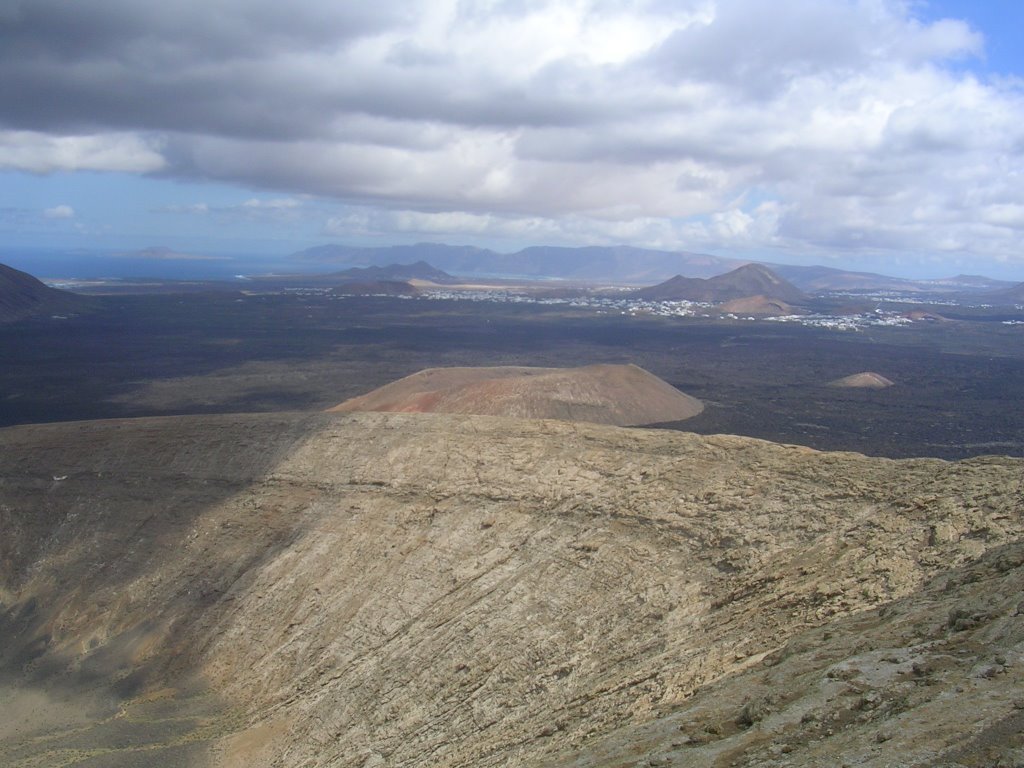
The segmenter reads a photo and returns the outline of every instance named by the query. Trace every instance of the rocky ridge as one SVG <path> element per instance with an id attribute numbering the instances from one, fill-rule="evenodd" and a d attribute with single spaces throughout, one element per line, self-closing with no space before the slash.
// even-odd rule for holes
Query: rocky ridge
<path id="1" fill-rule="evenodd" d="M 496 766 L 501 765 L 815 764 L 894 759 L 878 745 L 907 750 L 905 765 L 925 765 L 975 744 L 986 757 L 1012 755 L 1016 742 L 984 737 L 1013 727 L 1022 659 L 1020 601 L 1024 461 L 1004 458 L 893 461 L 772 444 L 750 439 L 470 416 L 365 413 L 187 417 L 20 427 L 0 431 L 0 682 L 9 701 L 83 699 L 91 704 L 77 720 L 39 719 L 0 735 L 0 759 L 7 764 L 148 765 Z M 920 745 L 936 723 L 951 729 L 928 749 Z M 968 702 L 971 717 L 951 717 Z"/>

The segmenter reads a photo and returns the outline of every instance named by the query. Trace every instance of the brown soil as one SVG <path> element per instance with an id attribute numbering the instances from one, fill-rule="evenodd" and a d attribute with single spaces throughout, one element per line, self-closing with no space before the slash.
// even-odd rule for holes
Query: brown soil
<path id="1" fill-rule="evenodd" d="M 572 369 L 517 367 L 431 368 L 384 386 L 366 395 L 348 400 L 330 409 L 336 412 L 369 411 L 452 413 L 505 416 L 519 418 L 549 418 L 628 426 L 683 420 L 699 414 L 703 409 L 702 403 L 635 365 L 594 365 Z"/>

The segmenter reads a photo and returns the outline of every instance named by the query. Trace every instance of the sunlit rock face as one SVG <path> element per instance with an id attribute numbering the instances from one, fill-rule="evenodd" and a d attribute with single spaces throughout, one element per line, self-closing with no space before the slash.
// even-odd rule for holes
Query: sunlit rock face
<path id="1" fill-rule="evenodd" d="M 830 382 L 829 386 L 844 388 L 884 389 L 893 386 L 894 382 L 878 373 L 872 372 L 863 372 L 854 374 Z"/>
<path id="2" fill-rule="evenodd" d="M 143 765 L 491 766 L 711 764 L 723 755 L 742 765 L 762 765 L 782 754 L 794 765 L 940 762 L 975 748 L 1011 755 L 1020 678 L 1022 564 L 1020 494 L 1024 460 L 989 457 L 954 463 L 827 453 L 744 438 L 629 429 L 562 421 L 428 414 L 357 413 L 233 415 L 68 423 L 0 429 L 0 763 Z"/>

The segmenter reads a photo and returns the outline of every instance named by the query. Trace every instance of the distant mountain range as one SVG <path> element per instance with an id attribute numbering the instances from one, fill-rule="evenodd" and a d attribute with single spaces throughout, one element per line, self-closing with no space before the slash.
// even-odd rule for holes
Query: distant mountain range
<path id="1" fill-rule="evenodd" d="M 809 298 L 801 290 L 763 265 L 750 263 L 724 274 L 706 279 L 685 277 L 678 275 L 659 284 L 631 292 L 632 297 L 644 299 L 665 301 L 680 300 L 719 303 L 754 296 L 790 304 L 801 304 Z"/>
<path id="2" fill-rule="evenodd" d="M 354 284 L 405 283 L 416 280 L 440 284 L 451 284 L 459 282 L 459 279 L 421 260 L 410 263 L 388 263 L 384 265 L 357 266 L 338 271 L 312 274 L 306 273 L 257 275 L 249 276 L 249 280 L 267 288 L 298 287 L 310 287 L 331 288 L 342 286 L 351 288 Z"/>
<path id="3" fill-rule="evenodd" d="M 346 270 L 331 273 L 322 277 L 340 279 L 346 281 L 373 282 L 382 281 L 397 281 L 420 280 L 443 284 L 457 282 L 453 276 L 433 266 L 425 261 L 421 260 L 410 264 L 399 264 L 395 263 L 384 266 L 353 267 Z"/>
<path id="4" fill-rule="evenodd" d="M 436 243 L 419 243 L 411 245 L 376 247 L 324 245 L 297 252 L 290 257 L 298 261 L 359 267 L 405 264 L 424 261 L 450 274 L 468 276 L 498 276 L 540 279 L 551 278 L 592 282 L 611 281 L 643 285 L 664 280 L 674 275 L 689 278 L 712 278 L 752 262 L 693 252 L 653 250 L 626 246 L 590 246 L 577 248 L 546 246 L 529 247 L 510 254 L 469 246 L 454 246 Z M 765 262 L 773 272 L 806 293 L 833 291 L 977 294 L 1014 289 L 1015 283 L 973 275 L 964 275 L 932 280 L 915 280 L 821 266 L 787 265 Z"/>
<path id="5" fill-rule="evenodd" d="M 600 247 L 596 246 L 575 248 L 546 246 L 529 247 L 514 253 L 504 254 L 486 249 L 430 243 L 375 248 L 338 245 L 325 245 L 298 252 L 291 257 L 300 261 L 355 266 L 377 266 L 424 261 L 450 274 L 534 278 L 556 278 L 586 281 L 614 280 L 637 283 L 648 283 L 678 273 L 699 277 L 710 277 L 730 270 L 746 262 L 704 254 L 650 250 L 625 246 Z"/>
<path id="6" fill-rule="evenodd" d="M 48 287 L 36 278 L 28 274 L 0 263 L 0 322 L 10 322 L 32 316 L 80 311 L 89 305 L 89 301 L 83 297 L 64 291 Z"/>
<path id="7" fill-rule="evenodd" d="M 827 291 L 852 291 L 856 292 L 879 291 L 898 291 L 910 293 L 931 293 L 976 294 L 1012 287 L 1014 283 L 975 275 L 959 275 L 948 278 L 917 280 L 893 277 L 875 273 L 850 271 L 830 267 L 769 264 L 772 270 L 803 290 L 811 293 Z"/>

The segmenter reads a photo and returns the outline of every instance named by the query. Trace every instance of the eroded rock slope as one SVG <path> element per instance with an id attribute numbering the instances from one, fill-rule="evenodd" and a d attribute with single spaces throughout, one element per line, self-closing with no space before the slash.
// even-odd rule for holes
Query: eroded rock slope
<path id="1" fill-rule="evenodd" d="M 997 598 L 1020 582 L 1022 460 L 896 461 L 814 451 L 747 439 L 484 417 L 370 413 L 193 417 L 19 427 L 0 431 L 0 632 L 0 681 L 10 702 L 31 702 L 45 717 L 18 720 L 0 735 L 0 763 L 15 765 L 550 765 L 721 764 L 822 759 L 812 729 L 836 712 L 855 713 L 826 721 L 832 758 L 877 748 L 879 728 L 933 700 L 909 695 L 902 710 L 845 707 L 858 680 L 914 675 L 915 660 L 931 665 L 945 644 L 966 676 L 1000 647 L 1000 669 L 983 679 L 1005 693 L 971 698 L 974 715 L 949 740 L 999 727 L 1010 714 L 1021 652 L 1016 602 Z M 927 675 L 955 702 L 958 672 Z M 906 754 L 922 765 L 942 754 L 941 747 Z M 988 578 L 990 602 L 970 608 Z"/>

